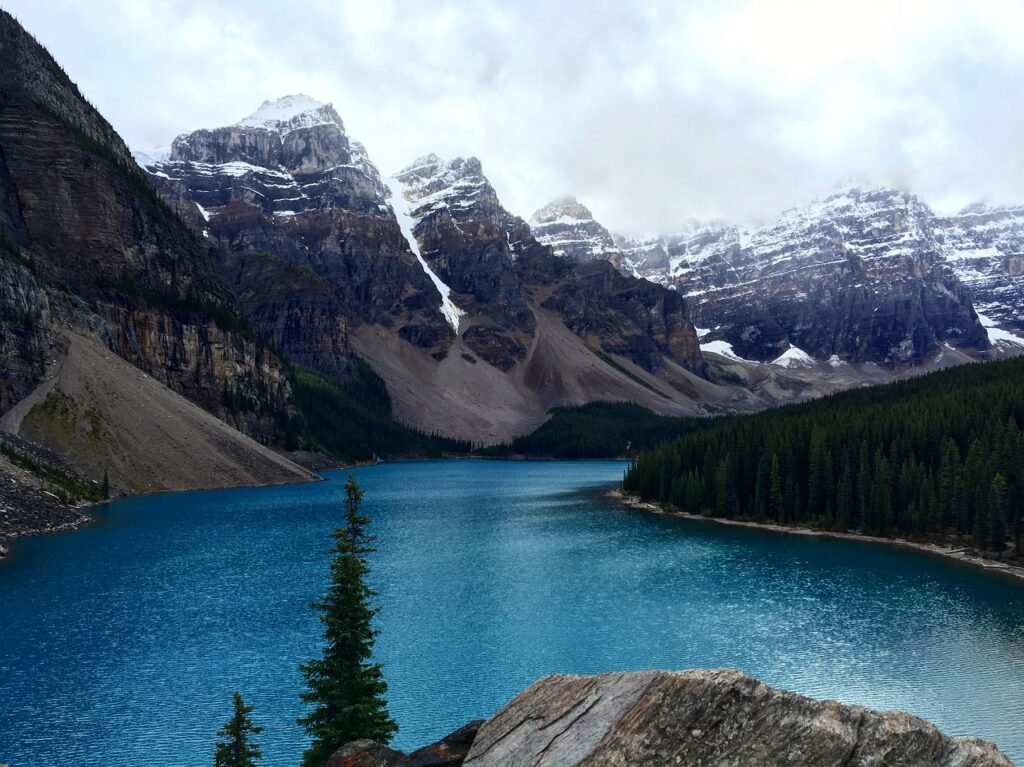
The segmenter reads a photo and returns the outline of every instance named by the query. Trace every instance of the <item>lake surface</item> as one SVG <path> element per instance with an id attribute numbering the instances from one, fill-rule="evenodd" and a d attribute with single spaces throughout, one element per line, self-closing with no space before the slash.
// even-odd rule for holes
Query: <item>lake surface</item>
<path id="1" fill-rule="evenodd" d="M 735 666 L 784 689 L 882 708 L 904 709 L 932 720 L 949 733 L 990 737 L 1013 758 L 1024 763 L 1024 587 L 919 554 L 865 544 L 811 539 L 662 518 L 615 507 L 602 494 L 620 480 L 625 464 L 451 461 L 400 463 L 357 469 L 379 550 L 372 560 L 372 581 L 380 595 L 378 655 L 385 664 L 391 710 L 402 728 L 394 745 L 407 749 L 428 743 L 474 718 L 487 716 L 544 673 Z M 295 766 L 307 741 L 294 721 L 302 712 L 298 664 L 321 650 L 320 625 L 308 605 L 326 585 L 328 534 L 341 520 L 342 471 L 320 484 L 166 495 L 124 500 L 98 512 L 99 523 L 79 531 L 17 542 L 0 569 L 0 762 L 15 767 L 134 767 L 139 764 L 211 765 L 215 733 L 229 716 L 231 692 L 237 688 L 254 707 L 267 766 Z"/>

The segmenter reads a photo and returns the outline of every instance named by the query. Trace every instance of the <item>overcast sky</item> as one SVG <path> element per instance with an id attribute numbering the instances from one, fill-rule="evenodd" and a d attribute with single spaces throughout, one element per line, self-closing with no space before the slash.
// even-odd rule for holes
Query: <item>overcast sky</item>
<path id="1" fill-rule="evenodd" d="M 0 0 L 49 50 L 134 149 L 168 144 L 180 132 L 229 124 L 254 111 L 264 99 L 300 92 L 334 104 L 352 137 L 365 143 L 375 164 L 387 175 L 427 153 L 478 156 L 506 206 L 524 217 L 560 193 L 573 193 L 611 228 L 630 231 L 670 230 L 689 217 L 755 221 L 849 183 L 889 183 L 914 191 L 942 210 L 978 199 L 1024 202 L 1024 1 L 880 0 L 730 2 L 517 0 L 508 2 L 281 0 Z"/>

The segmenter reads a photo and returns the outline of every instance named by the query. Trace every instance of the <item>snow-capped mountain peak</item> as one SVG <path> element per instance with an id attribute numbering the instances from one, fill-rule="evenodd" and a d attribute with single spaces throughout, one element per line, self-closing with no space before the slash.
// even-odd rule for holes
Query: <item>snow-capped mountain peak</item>
<path id="1" fill-rule="evenodd" d="M 619 267 L 622 263 L 622 252 L 616 245 L 610 232 L 595 220 L 590 210 L 571 196 L 563 195 L 533 213 L 530 219 L 531 230 L 538 241 L 550 247 L 555 255 L 569 257 L 580 260 L 605 259 Z"/>
<path id="2" fill-rule="evenodd" d="M 426 216 L 429 212 L 443 208 L 456 208 L 464 211 L 474 207 L 478 202 L 489 206 L 497 204 L 497 197 L 484 175 L 480 161 L 474 157 L 465 158 L 461 157 L 446 159 L 432 153 L 416 159 L 412 164 L 395 174 L 393 178 L 401 184 L 404 197 L 412 203 L 419 219 Z"/>
<path id="3" fill-rule="evenodd" d="M 284 135 L 296 129 L 312 127 L 318 125 L 336 124 L 340 129 L 345 130 L 340 118 L 330 104 L 326 104 L 304 94 L 296 94 L 282 97 L 272 101 L 264 101 L 258 109 L 250 115 L 235 123 L 231 127 L 263 129 Z"/>

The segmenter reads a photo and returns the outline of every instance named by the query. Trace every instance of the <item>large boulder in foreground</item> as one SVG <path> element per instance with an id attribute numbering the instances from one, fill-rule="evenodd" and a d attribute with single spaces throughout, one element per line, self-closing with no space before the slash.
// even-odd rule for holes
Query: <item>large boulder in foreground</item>
<path id="1" fill-rule="evenodd" d="M 990 742 L 974 738 L 949 738 L 927 721 L 899 712 L 877 712 L 832 701 L 821 702 L 774 689 L 735 670 L 698 670 L 676 672 L 652 671 L 586 676 L 548 676 L 527 689 L 482 726 L 464 763 L 466 767 L 530 765 L 536 767 L 659 765 L 715 767 L 769 765 L 824 767 L 831 765 L 900 767 L 904 766 L 1009 767 L 1012 763 Z"/>
<path id="2" fill-rule="evenodd" d="M 334 754 L 327 767 L 634 767 L 770 767 L 1013 767 L 991 742 L 976 738 L 949 738 L 928 722 L 901 712 L 879 712 L 776 690 L 736 670 L 626 672 L 586 677 L 559 675 L 542 678 L 487 721 L 471 723 L 437 743 L 407 755 L 366 740 L 349 743 Z"/>

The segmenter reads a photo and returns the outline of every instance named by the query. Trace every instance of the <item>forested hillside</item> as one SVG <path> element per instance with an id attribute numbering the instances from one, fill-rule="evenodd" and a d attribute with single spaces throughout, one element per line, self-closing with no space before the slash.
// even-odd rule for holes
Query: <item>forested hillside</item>
<path id="1" fill-rule="evenodd" d="M 709 431 L 688 435 L 645 454 L 627 471 L 623 490 L 691 513 L 860 531 L 870 535 L 936 538 L 969 534 L 978 548 L 998 553 L 1006 550 L 1008 536 L 1019 550 L 1024 473 L 1024 358 L 972 365 L 898 383 L 839 394 L 816 401 L 731 420 Z"/>
<path id="2" fill-rule="evenodd" d="M 628 457 L 653 448 L 664 442 L 698 430 L 709 428 L 716 422 L 706 418 L 662 416 L 634 403 L 598 402 L 576 407 L 557 407 L 550 410 L 551 418 L 530 434 L 515 438 L 510 442 L 479 450 L 480 454 L 488 456 L 522 456 L 567 459 L 591 459 Z"/>

